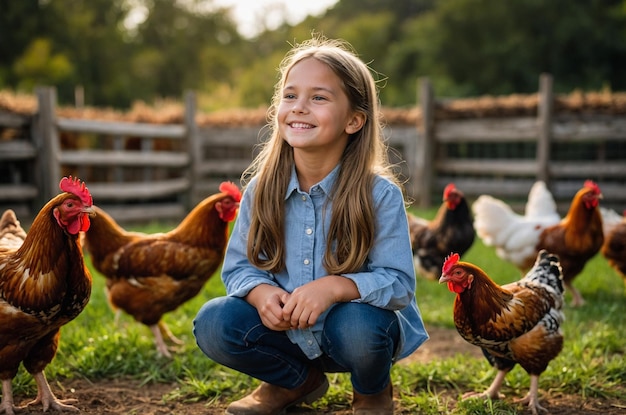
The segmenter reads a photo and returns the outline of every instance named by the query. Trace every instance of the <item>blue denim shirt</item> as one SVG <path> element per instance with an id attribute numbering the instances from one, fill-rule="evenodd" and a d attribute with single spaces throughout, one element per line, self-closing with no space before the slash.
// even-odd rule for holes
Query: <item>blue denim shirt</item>
<path id="1" fill-rule="evenodd" d="M 340 167 L 336 167 L 331 173 L 307 193 L 300 190 L 294 168 L 285 198 L 286 268 L 276 274 L 260 270 L 249 263 L 246 254 L 250 214 L 255 181 L 250 183 L 243 195 L 238 216 L 229 241 L 222 269 L 222 278 L 229 296 L 245 297 L 255 286 L 263 283 L 278 286 L 289 292 L 311 281 L 329 275 L 323 266 L 323 258 L 326 241 L 326 231 L 329 227 L 332 201 L 328 199 Z M 342 274 L 356 283 L 361 297 L 357 301 L 396 312 L 400 322 L 402 337 L 394 360 L 404 358 L 418 348 L 428 337 L 414 296 L 416 281 L 405 207 L 401 191 L 395 184 L 381 177 L 377 177 L 373 189 L 373 198 L 377 220 L 375 241 L 366 263 L 359 272 Z M 292 341 L 297 344 L 311 360 L 323 354 L 319 345 L 327 310 L 310 329 L 290 329 L 287 334 Z"/>

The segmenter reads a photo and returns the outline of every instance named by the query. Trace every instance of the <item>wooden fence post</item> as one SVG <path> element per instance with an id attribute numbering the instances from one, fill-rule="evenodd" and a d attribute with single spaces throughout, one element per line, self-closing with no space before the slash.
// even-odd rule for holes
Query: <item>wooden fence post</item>
<path id="1" fill-rule="evenodd" d="M 40 149 L 39 154 L 41 162 L 37 164 L 40 166 L 40 175 L 41 191 L 38 196 L 42 205 L 59 193 L 58 184 L 61 177 L 60 160 L 60 149 L 57 126 L 56 125 L 56 89 L 53 87 L 37 87 L 36 92 L 38 103 L 38 112 L 35 137 L 36 147 Z"/>
<path id="2" fill-rule="evenodd" d="M 428 208 L 432 205 L 431 194 L 433 187 L 435 162 L 434 161 L 436 141 L 434 134 L 434 108 L 435 102 L 432 84 L 428 78 L 424 77 L 419 79 L 419 101 L 422 115 L 421 126 L 418 126 L 418 131 L 421 132 L 421 140 L 418 134 L 418 142 L 416 148 L 417 153 L 415 157 L 416 163 L 413 180 L 414 181 L 415 197 L 420 208 Z"/>
<path id="3" fill-rule="evenodd" d="M 184 205 L 189 212 L 194 206 L 196 202 L 197 189 L 198 181 L 200 176 L 197 170 L 203 157 L 201 153 L 201 148 L 200 139 L 196 122 L 196 115 L 197 107 L 196 96 L 193 91 L 186 91 L 184 98 L 185 105 L 184 114 L 184 121 L 186 133 L 186 148 L 189 155 L 189 160 L 190 164 L 187 170 L 187 177 L 190 184 Z"/>
<path id="4" fill-rule="evenodd" d="M 550 189 L 550 173 L 549 169 L 550 153 L 550 149 L 552 138 L 552 124 L 553 102 L 553 79 L 551 75 L 545 73 L 540 75 L 538 110 L 538 136 L 536 152 L 537 172 L 537 179 L 544 181 Z"/>

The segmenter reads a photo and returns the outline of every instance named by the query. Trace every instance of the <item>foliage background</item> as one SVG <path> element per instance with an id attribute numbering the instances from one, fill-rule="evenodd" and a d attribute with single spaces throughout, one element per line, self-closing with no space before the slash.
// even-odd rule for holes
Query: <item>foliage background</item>
<path id="1" fill-rule="evenodd" d="M 626 0 L 396 0 L 389 2 L 374 0 L 340 0 L 322 16 L 309 18 L 294 26 L 287 24 L 273 30 L 263 30 L 253 39 L 241 36 L 226 10 L 218 8 L 209 0 L 0 0 L 0 88 L 29 93 L 39 84 L 56 86 L 61 104 L 74 104 L 76 86 L 84 88 L 84 105 L 126 109 L 136 101 L 153 103 L 167 99 L 179 100 L 186 88 L 198 91 L 201 111 L 229 108 L 254 108 L 268 104 L 277 75 L 276 68 L 291 43 L 303 41 L 315 30 L 329 37 L 346 39 L 375 71 L 380 82 L 382 103 L 390 107 L 414 105 L 417 79 L 423 75 L 431 78 L 438 96 L 463 97 L 490 94 L 532 93 L 536 91 L 539 73 L 546 72 L 554 74 L 556 93 L 567 93 L 576 90 L 626 90 L 626 77 L 620 76 L 620 70 L 626 66 Z M 131 28 L 127 23 L 130 12 L 138 8 L 146 13 L 146 20 Z"/>

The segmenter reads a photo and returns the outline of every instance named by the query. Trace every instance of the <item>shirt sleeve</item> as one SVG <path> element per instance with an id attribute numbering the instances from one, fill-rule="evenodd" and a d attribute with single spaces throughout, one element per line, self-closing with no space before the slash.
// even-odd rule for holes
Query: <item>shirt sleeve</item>
<path id="1" fill-rule="evenodd" d="M 253 192 L 252 182 L 247 188 L 240 204 L 238 216 L 235 222 L 227 248 L 222 268 L 222 280 L 225 284 L 227 295 L 239 297 L 245 297 L 252 289 L 261 284 L 267 284 L 278 286 L 272 274 L 268 272 L 260 270 L 252 265 L 247 258 L 247 242 L 250 225 L 250 208 L 252 204 Z"/>
<path id="2" fill-rule="evenodd" d="M 401 191 L 396 185 L 385 179 L 378 178 L 374 188 L 375 217 L 376 215 L 375 241 L 363 271 L 355 273 L 343 274 L 354 281 L 360 293 L 360 299 L 355 300 L 385 309 L 398 310 L 405 308 L 414 300 L 415 284 L 415 273 L 405 205 Z"/>

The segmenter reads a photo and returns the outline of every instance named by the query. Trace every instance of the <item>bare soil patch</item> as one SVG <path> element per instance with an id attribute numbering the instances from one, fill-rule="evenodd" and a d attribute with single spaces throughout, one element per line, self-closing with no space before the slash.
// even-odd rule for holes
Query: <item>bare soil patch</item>
<path id="1" fill-rule="evenodd" d="M 77 399 L 76 407 L 84 414 L 133 415 L 210 415 L 223 414 L 228 402 L 188 402 L 163 399 L 178 388 L 178 384 L 157 384 L 141 385 L 138 381 L 125 379 L 91 382 L 87 380 L 73 379 L 58 383 L 51 381 L 52 389 L 58 397 L 64 399 Z M 626 402 L 621 402 L 615 399 L 583 398 L 578 395 L 548 394 L 542 390 L 542 404 L 553 415 L 593 415 L 600 414 L 611 415 L 626 414 Z M 431 339 L 427 342 L 411 356 L 400 362 L 425 362 L 438 358 L 446 358 L 458 354 L 466 354 L 471 356 L 482 357 L 481 352 L 461 339 L 455 330 L 432 327 L 428 329 Z M 305 407 L 298 407 L 289 412 L 295 414 L 323 414 L 346 415 L 352 414 L 350 410 L 329 411 L 320 411 Z M 44 414 L 40 405 L 18 412 L 23 415 L 40 415 Z M 18 395 L 14 398 L 18 405 L 23 405 L 35 397 Z M 452 403 L 456 397 L 451 391 L 450 399 Z M 398 407 L 398 413 L 409 413 Z M 56 413 L 49 410 L 46 414 Z"/>

